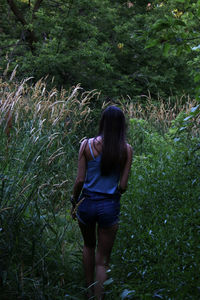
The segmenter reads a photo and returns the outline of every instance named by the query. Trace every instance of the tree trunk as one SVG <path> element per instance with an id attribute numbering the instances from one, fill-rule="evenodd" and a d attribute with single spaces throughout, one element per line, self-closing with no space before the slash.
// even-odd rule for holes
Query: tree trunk
<path id="1" fill-rule="evenodd" d="M 15 0 L 7 0 L 7 2 L 16 18 L 22 25 L 24 28 L 27 24 L 28 25 L 23 15 L 16 5 L 14 1 Z M 33 54 L 35 48 L 34 47 L 34 42 L 37 42 L 37 39 L 35 35 L 34 31 L 30 30 L 31 29 L 26 29 L 26 34 L 25 38 L 26 38 L 30 48 Z M 41 4 L 43 0 L 37 0 L 34 6 L 33 11 L 32 18 L 33 20 L 35 12 L 39 9 L 40 5 Z"/>

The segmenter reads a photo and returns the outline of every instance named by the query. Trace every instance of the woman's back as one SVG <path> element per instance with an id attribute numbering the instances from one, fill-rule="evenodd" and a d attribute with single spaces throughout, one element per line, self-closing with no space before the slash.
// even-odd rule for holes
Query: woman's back
<path id="1" fill-rule="evenodd" d="M 106 194 L 113 195 L 118 193 L 118 184 L 120 176 L 120 167 L 114 171 L 110 172 L 110 174 L 104 177 L 101 173 L 101 164 L 102 152 L 101 154 L 102 146 L 102 140 L 101 136 L 96 138 L 90 139 L 86 141 L 85 154 L 85 155 L 87 159 L 87 170 L 85 182 L 83 188 L 85 192 L 90 191 L 88 192 L 93 192 Z"/>
<path id="2" fill-rule="evenodd" d="M 102 152 L 102 137 L 100 136 L 86 140 L 85 150 L 84 153 L 86 157 L 87 161 L 93 160 L 94 159 L 95 156 L 95 158 L 99 156 Z M 93 152 L 94 157 L 92 155 Z M 90 140 L 90 144 L 89 142 Z"/>

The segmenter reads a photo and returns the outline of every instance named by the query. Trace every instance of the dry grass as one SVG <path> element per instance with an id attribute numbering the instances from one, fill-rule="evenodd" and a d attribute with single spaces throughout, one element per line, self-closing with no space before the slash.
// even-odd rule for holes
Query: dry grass
<path id="1" fill-rule="evenodd" d="M 16 70 L 14 70 L 8 82 L 3 82 L 0 77 L 0 126 L 3 122 L 5 128 L 10 127 L 12 122 L 19 131 L 20 127 L 20 120 L 31 120 L 33 124 L 39 126 L 40 130 L 45 125 L 55 126 L 61 123 L 64 124 L 65 132 L 71 131 L 73 126 L 74 131 L 80 126 L 87 120 L 90 113 L 90 105 L 89 105 L 94 97 L 98 98 L 100 93 L 95 90 L 88 92 L 83 92 L 79 84 L 68 91 L 62 88 L 59 92 L 56 88 L 54 88 L 48 92 L 45 79 L 40 79 L 35 85 L 30 85 L 29 82 L 32 78 L 31 77 L 26 79 L 19 84 L 14 81 Z M 150 94 L 141 96 L 147 100 L 142 102 L 135 102 L 131 99 L 123 100 L 121 104 L 129 119 L 130 118 L 135 118 L 147 120 L 162 128 L 165 132 L 171 125 L 171 122 L 176 119 L 177 115 L 182 112 L 188 113 L 197 103 L 195 99 L 191 99 L 190 96 L 183 95 L 172 102 L 170 97 L 167 99 L 158 98 L 156 102 L 152 98 Z M 32 126 L 32 133 L 36 129 Z M 102 109 L 107 105 L 103 104 Z"/>
<path id="2" fill-rule="evenodd" d="M 13 81 L 8 82 L 3 82 L 0 78 L 0 125 L 4 124 L 5 130 L 8 126 L 8 124 L 12 119 L 12 123 L 19 131 L 21 122 L 26 122 L 31 120 L 32 124 L 32 132 L 36 129 L 34 126 L 41 129 L 46 125 L 55 127 L 61 123 L 64 125 L 66 132 L 76 128 L 85 122 L 90 113 L 90 109 L 89 104 L 94 97 L 98 97 L 99 93 L 95 90 L 88 92 L 83 92 L 79 84 L 78 86 L 72 87 L 70 91 L 63 89 L 59 91 L 55 88 L 49 91 L 47 89 L 45 80 L 41 79 L 35 84 L 30 86 L 26 83 L 32 78 L 28 78 L 19 84 Z M 10 77 L 13 80 L 13 76 Z"/>
<path id="3" fill-rule="evenodd" d="M 128 103 L 125 108 L 129 118 L 135 118 L 147 120 L 153 123 L 158 126 L 162 126 L 165 131 L 171 126 L 171 122 L 176 119 L 177 116 L 182 112 L 187 114 L 191 109 L 193 107 L 197 104 L 196 100 L 190 98 L 190 96 L 183 95 L 180 98 L 176 97 L 176 102 L 172 102 L 170 97 L 166 100 L 159 97 L 157 102 L 153 101 L 151 97 L 150 92 L 148 96 L 142 96 L 146 98 L 145 104 L 138 102 L 133 102 L 129 99 Z"/>

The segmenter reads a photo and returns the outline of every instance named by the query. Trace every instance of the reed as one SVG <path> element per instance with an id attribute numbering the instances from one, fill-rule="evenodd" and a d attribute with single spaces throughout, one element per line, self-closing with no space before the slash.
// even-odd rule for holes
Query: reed
<path id="1" fill-rule="evenodd" d="M 133 118 L 146 120 L 155 127 L 163 132 L 166 132 L 172 124 L 172 121 L 174 121 L 180 113 L 187 114 L 197 103 L 195 99 L 191 99 L 189 95 L 183 95 L 180 97 L 176 97 L 175 101 L 170 98 L 164 99 L 159 96 L 157 100 L 153 100 L 150 93 L 148 95 L 144 95 L 141 97 L 145 99 L 145 102 L 135 102 L 129 98 L 126 102 L 125 109 L 126 113 L 128 114 L 129 118 Z"/>
<path id="2" fill-rule="evenodd" d="M 70 215 L 70 196 L 75 175 L 75 165 L 79 141 L 89 129 L 92 118 L 90 105 L 93 100 L 98 98 L 99 94 L 95 91 L 83 92 L 79 84 L 67 92 L 64 88 L 59 91 L 55 88 L 50 91 L 47 90 L 45 80 L 39 80 L 35 85 L 29 85 L 30 78 L 19 83 L 14 81 L 14 73 L 9 82 L 0 81 L 0 136 L 1 140 L 0 149 L 0 221 L 1 235 L 0 258 L 0 279 L 3 299 L 13 299 L 19 297 L 24 297 L 32 299 L 44 299 L 45 295 L 51 295 L 52 299 L 56 299 L 58 291 L 62 298 L 66 293 L 66 288 L 70 291 L 70 284 L 73 279 L 73 270 L 77 267 L 77 263 L 69 263 L 75 259 L 80 262 L 80 239 L 77 228 L 72 222 Z"/>

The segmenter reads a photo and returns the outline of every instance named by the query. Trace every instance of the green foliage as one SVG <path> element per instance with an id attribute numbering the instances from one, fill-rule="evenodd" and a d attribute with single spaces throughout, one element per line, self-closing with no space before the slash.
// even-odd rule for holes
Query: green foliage
<path id="1" fill-rule="evenodd" d="M 121 204 L 122 206 L 121 221 L 114 253 L 110 274 L 115 280 L 109 289 L 113 291 L 112 296 L 116 298 L 129 299 L 151 299 L 155 298 L 168 299 L 198 299 L 199 295 L 198 270 L 198 260 L 200 254 L 199 243 L 199 206 L 200 184 L 200 158 L 199 137 L 195 138 L 190 129 L 190 134 L 178 133 L 175 138 L 171 133 L 166 133 L 164 137 L 157 133 L 145 120 L 131 120 L 130 130 L 135 151 L 135 155 L 129 181 L 129 190 L 122 198 Z M 180 121 L 176 120 L 172 126 L 178 125 Z"/>
<path id="2" fill-rule="evenodd" d="M 172 55 L 177 57 L 184 56 L 186 63 L 189 67 L 190 76 L 193 78 L 194 82 L 199 83 L 199 71 L 198 67 L 199 59 L 199 43 L 200 39 L 199 30 L 199 21 L 200 1 L 194 1 L 186 0 L 174 1 L 169 0 L 167 1 L 158 1 L 157 7 L 155 10 L 158 19 L 155 24 L 151 26 L 149 32 L 147 32 L 147 39 L 146 48 L 163 48 L 163 56 L 169 57 Z M 199 99 L 199 84 L 195 84 L 193 83 L 191 87 L 192 89 L 192 94 L 196 94 L 196 98 Z M 163 19 L 163 12 L 165 16 Z M 184 84 L 182 80 L 181 84 Z M 196 89 L 196 92 L 193 90 Z"/>
<path id="3" fill-rule="evenodd" d="M 7 1 L 3 0 L 3 22 L 0 46 L 2 61 L 0 66 L 3 72 L 9 62 L 9 74 L 18 64 L 18 79 L 24 78 L 24 74 L 34 77 L 34 82 L 49 75 L 49 86 L 52 87 L 51 80 L 54 76 L 54 84 L 59 87 L 63 86 L 68 88 L 79 83 L 86 90 L 99 89 L 104 97 L 115 98 L 128 95 L 132 97 L 145 94 L 150 90 L 153 97 L 157 99 L 158 92 L 161 96 L 170 95 L 189 91 L 193 85 L 192 79 L 189 75 L 192 69 L 191 64 L 186 64 L 186 61 L 190 61 L 187 54 L 177 56 L 175 51 L 171 51 L 171 41 L 175 39 L 175 31 L 180 31 L 182 39 L 189 16 L 184 20 L 169 16 L 168 4 L 161 7 L 152 4 L 149 8 L 146 1 L 132 2 L 100 0 L 90 1 L 65 1 L 61 0 L 51 1 L 42 1 L 39 7 L 35 8 L 37 1 L 26 2 L 14 0 L 19 12 L 17 16 L 12 7 L 8 5 Z M 181 43 L 180 47 L 188 47 L 185 43 Z M 167 15 L 164 19 L 162 14 Z"/>

